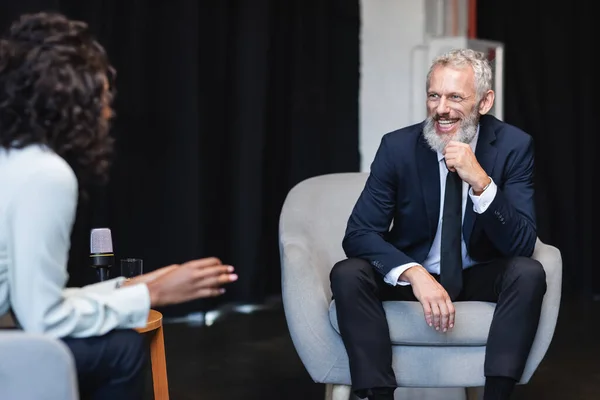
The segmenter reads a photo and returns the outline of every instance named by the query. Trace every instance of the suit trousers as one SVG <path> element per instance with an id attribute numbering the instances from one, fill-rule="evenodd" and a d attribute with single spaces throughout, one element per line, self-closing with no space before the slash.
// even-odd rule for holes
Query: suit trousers
<path id="1" fill-rule="evenodd" d="M 142 335 L 132 330 L 115 330 L 101 336 L 84 338 L 63 338 L 62 341 L 68 346 L 74 357 L 77 371 L 80 396 L 81 400 L 140 400 L 144 398 L 144 374 L 147 358 L 145 341 Z"/>
<path id="2" fill-rule="evenodd" d="M 546 289 L 545 271 L 538 261 L 524 257 L 513 257 L 473 266 L 463 270 L 463 288 L 456 301 L 483 301 L 496 303 L 487 343 L 484 370 L 485 376 L 507 377 L 519 380 L 523 372 L 538 326 L 542 302 Z M 382 302 L 396 300 L 417 301 L 410 286 L 392 286 L 385 283 L 382 276 L 366 260 L 350 258 L 336 263 L 330 274 L 331 287 L 336 304 L 338 323 L 342 339 L 348 355 L 353 389 L 360 397 L 364 397 L 368 390 L 374 388 L 394 388 L 398 385 L 392 366 L 392 346 L 387 322 Z"/>

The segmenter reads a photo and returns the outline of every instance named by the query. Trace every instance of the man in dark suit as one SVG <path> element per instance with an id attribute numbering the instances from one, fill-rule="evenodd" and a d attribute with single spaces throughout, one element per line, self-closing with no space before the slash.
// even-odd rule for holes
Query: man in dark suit
<path id="1" fill-rule="evenodd" d="M 372 164 L 369 177 L 349 219 L 343 245 L 348 258 L 335 264 L 330 276 L 340 330 L 349 358 L 353 389 L 360 398 L 392 399 L 396 385 L 389 332 L 382 301 L 391 300 L 413 300 L 422 303 L 426 324 L 443 333 L 454 327 L 454 301 L 487 301 L 497 303 L 487 342 L 484 372 L 486 379 L 484 400 L 508 399 L 521 376 L 537 329 L 546 283 L 542 265 L 531 258 L 537 237 L 534 207 L 533 173 L 534 165 L 532 137 L 517 128 L 488 115 L 494 101 L 491 67 L 483 54 L 467 49 L 450 51 L 434 60 L 427 77 L 427 118 L 424 122 L 385 134 Z"/>

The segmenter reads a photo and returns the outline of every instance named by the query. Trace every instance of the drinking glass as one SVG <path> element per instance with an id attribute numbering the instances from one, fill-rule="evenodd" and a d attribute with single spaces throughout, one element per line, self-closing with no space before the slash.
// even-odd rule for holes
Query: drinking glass
<path id="1" fill-rule="evenodd" d="M 121 275 L 124 277 L 129 279 L 139 275 L 143 274 L 143 260 L 138 258 L 125 258 L 121 260 Z"/>

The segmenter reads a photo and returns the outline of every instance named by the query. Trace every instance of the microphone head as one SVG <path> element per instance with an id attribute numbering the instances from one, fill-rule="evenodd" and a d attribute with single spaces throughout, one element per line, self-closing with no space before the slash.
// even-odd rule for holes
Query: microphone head
<path id="1" fill-rule="evenodd" d="M 96 228 L 91 230 L 90 239 L 90 253 L 93 254 L 113 253 L 113 248 L 111 232 L 109 228 Z"/>

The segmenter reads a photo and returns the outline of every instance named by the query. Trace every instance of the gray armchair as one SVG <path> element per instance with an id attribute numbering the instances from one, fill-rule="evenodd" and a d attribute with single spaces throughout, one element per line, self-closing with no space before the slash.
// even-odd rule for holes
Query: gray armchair
<path id="1" fill-rule="evenodd" d="M 282 209 L 280 219 L 280 244 L 283 303 L 288 327 L 295 347 L 308 373 L 315 382 L 326 384 L 326 398 L 337 400 L 350 399 L 350 376 L 347 355 L 338 331 L 335 306 L 331 296 L 329 273 L 335 263 L 345 257 L 341 244 L 348 217 L 366 181 L 367 173 L 342 173 L 314 177 L 301 182 L 289 192 Z M 423 399 L 453 399 L 476 398 L 481 391 L 476 389 L 484 385 L 483 367 L 486 341 L 495 304 L 482 302 L 461 302 L 456 304 L 456 325 L 451 333 L 438 333 L 425 324 L 420 305 L 415 302 L 384 302 L 393 345 L 393 365 L 400 388 L 395 392 L 400 398 Z M 533 257 L 543 264 L 547 278 L 547 287 L 538 331 L 520 384 L 527 383 L 545 355 L 553 336 L 557 319 L 561 294 L 562 262 L 559 250 L 538 240 Z"/>
<path id="2" fill-rule="evenodd" d="M 17 330 L 0 330 L 0 399 L 13 400 L 79 400 L 76 371 L 74 360 L 68 348 L 60 341 L 41 335 L 36 335 Z"/>

